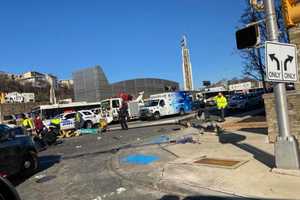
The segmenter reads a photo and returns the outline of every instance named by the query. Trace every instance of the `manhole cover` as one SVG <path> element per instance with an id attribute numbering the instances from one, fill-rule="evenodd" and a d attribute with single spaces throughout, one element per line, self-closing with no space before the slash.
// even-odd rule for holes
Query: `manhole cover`
<path id="1" fill-rule="evenodd" d="M 236 168 L 240 166 L 241 165 L 247 161 L 230 160 L 228 159 L 207 158 L 205 158 L 195 161 L 194 162 L 194 163 L 206 165 L 219 167 L 230 168 Z"/>

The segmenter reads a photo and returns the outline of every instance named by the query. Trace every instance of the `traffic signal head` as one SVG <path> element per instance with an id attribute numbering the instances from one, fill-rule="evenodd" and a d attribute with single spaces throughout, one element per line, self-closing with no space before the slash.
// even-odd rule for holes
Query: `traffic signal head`
<path id="1" fill-rule="evenodd" d="M 285 19 L 286 27 L 289 28 L 294 26 L 298 23 L 300 23 L 300 2 L 296 0 L 282 0 L 282 11 Z"/>
<path id="2" fill-rule="evenodd" d="M 255 24 L 239 30 L 237 31 L 236 32 L 236 44 L 238 49 L 252 48 L 258 44 L 260 40 L 259 39 L 259 31 L 258 26 L 259 25 Z"/>

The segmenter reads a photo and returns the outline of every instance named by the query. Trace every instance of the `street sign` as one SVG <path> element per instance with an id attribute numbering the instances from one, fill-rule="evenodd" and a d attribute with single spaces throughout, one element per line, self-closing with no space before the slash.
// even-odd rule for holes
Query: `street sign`
<path id="1" fill-rule="evenodd" d="M 266 71 L 266 75 L 267 81 L 278 82 L 297 82 L 298 80 L 297 51 L 296 46 L 292 44 L 272 42 L 267 41 L 265 45 L 265 53 Z"/>

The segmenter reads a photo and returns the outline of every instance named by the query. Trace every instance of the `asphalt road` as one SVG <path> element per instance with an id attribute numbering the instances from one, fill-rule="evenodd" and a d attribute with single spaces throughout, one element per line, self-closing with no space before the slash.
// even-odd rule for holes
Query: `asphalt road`
<path id="1" fill-rule="evenodd" d="M 180 125 L 167 125 L 145 128 L 131 129 L 124 131 L 115 131 L 103 133 L 99 135 L 88 135 L 66 139 L 62 143 L 52 147 L 44 151 L 39 153 L 40 167 L 39 172 L 26 180 L 14 180 L 15 184 L 20 195 L 23 200 L 70 200 L 80 200 L 125 199 L 136 200 L 157 200 L 204 199 L 225 199 L 221 198 L 224 194 L 203 189 L 199 189 L 199 193 L 195 194 L 187 192 L 183 193 L 178 193 L 175 191 L 164 191 L 159 188 L 150 187 L 141 184 L 137 181 L 124 179 L 113 172 L 111 168 L 110 163 L 112 156 L 122 148 L 131 148 L 139 145 L 143 145 L 155 137 L 168 134 L 175 129 L 179 129 Z M 214 195 L 219 197 L 208 196 L 206 195 Z M 170 157 L 170 155 L 165 155 L 165 157 Z"/>

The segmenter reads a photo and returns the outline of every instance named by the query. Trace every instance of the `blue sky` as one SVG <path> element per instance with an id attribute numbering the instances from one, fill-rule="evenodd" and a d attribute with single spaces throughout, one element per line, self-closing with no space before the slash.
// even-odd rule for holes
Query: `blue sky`
<path id="1" fill-rule="evenodd" d="M 141 77 L 156 77 L 174 80 L 182 83 L 181 54 L 180 41 L 183 34 L 187 34 L 190 51 L 195 85 L 200 86 L 203 80 L 216 81 L 223 78 L 229 78 L 241 75 L 242 63 L 240 57 L 235 51 L 235 28 L 237 27 L 239 18 L 245 6 L 244 0 L 131 0 L 12 0 L 6 1 L 1 0 L 0 9 L 0 71 L 19 73 L 32 70 L 55 74 L 61 79 L 71 78 L 74 70 L 98 64 L 103 68 L 110 82 Z"/>

